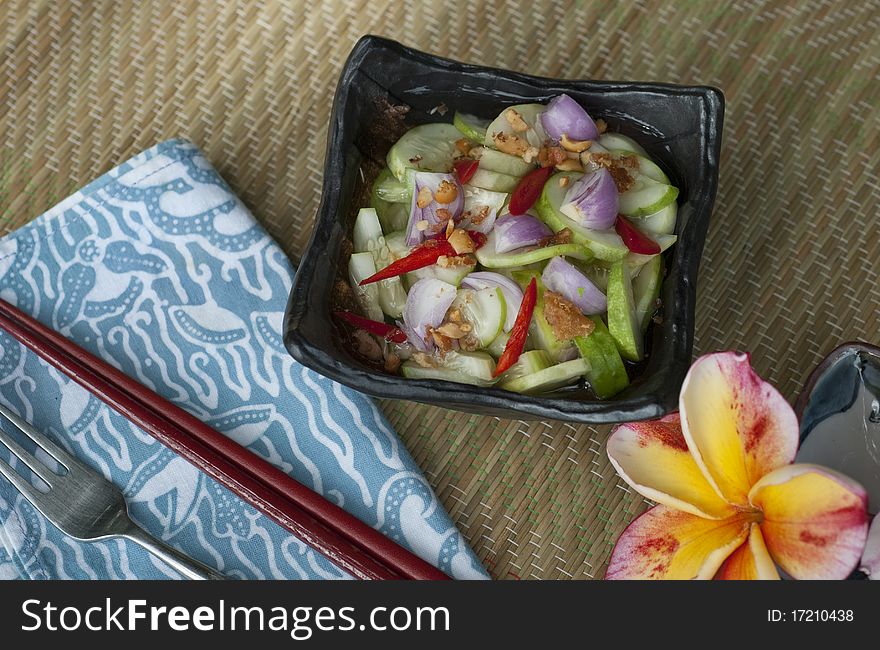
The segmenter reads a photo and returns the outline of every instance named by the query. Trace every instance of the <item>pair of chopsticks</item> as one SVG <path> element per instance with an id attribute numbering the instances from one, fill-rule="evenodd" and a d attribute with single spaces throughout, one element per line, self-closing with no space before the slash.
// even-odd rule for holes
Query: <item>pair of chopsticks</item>
<path id="1" fill-rule="evenodd" d="M 0 327 L 38 355 L 116 411 L 324 555 L 337 566 L 359 579 L 449 579 L 445 574 L 253 453 L 58 333 L 0 298 Z"/>

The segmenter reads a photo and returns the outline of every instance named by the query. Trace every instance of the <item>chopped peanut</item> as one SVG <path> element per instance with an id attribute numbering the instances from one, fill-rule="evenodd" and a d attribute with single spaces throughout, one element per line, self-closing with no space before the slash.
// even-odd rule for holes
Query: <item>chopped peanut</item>
<path id="1" fill-rule="evenodd" d="M 452 339 L 435 329 L 427 328 L 434 342 L 441 351 L 447 351 L 452 349 Z"/>
<path id="2" fill-rule="evenodd" d="M 437 217 L 442 221 L 448 221 L 452 219 L 452 213 L 450 213 L 448 209 L 440 208 L 436 210 Z"/>
<path id="3" fill-rule="evenodd" d="M 556 165 L 556 169 L 563 171 L 583 171 L 583 167 L 579 159 L 571 158 L 567 158 Z"/>
<path id="4" fill-rule="evenodd" d="M 423 209 L 432 203 L 434 199 L 433 195 L 431 191 L 428 187 L 424 186 L 418 191 L 416 203 L 418 207 Z"/>
<path id="5" fill-rule="evenodd" d="M 516 135 L 501 132 L 493 134 L 493 140 L 497 148 L 501 151 L 508 154 L 522 157 L 530 148 L 528 142 Z"/>
<path id="6" fill-rule="evenodd" d="M 478 225 L 488 217 L 490 209 L 488 205 L 481 205 L 478 210 L 476 207 L 472 210 L 467 211 L 463 213 L 461 219 L 466 222 L 474 226 Z"/>
<path id="7" fill-rule="evenodd" d="M 570 181 L 570 177 L 566 176 L 560 177 L 558 186 L 562 187 L 566 187 L 569 183 Z"/>
<path id="8" fill-rule="evenodd" d="M 539 151 L 537 147 L 531 146 L 526 149 L 526 150 L 522 155 L 523 160 L 528 163 L 533 163 L 539 155 Z"/>
<path id="9" fill-rule="evenodd" d="M 438 265 L 444 268 L 459 266 L 475 265 L 475 259 L 469 255 L 465 254 L 464 255 L 448 256 L 440 256 L 437 261 Z"/>
<path id="10" fill-rule="evenodd" d="M 437 365 L 434 359 L 430 356 L 422 352 L 414 352 L 411 357 L 416 363 L 422 367 L 428 368 L 435 367 Z"/>
<path id="11" fill-rule="evenodd" d="M 443 180 L 439 185 L 437 190 L 434 195 L 435 200 L 439 203 L 444 204 L 451 204 L 458 196 L 458 189 L 454 184 L 447 180 Z"/>
<path id="12" fill-rule="evenodd" d="M 421 220 L 417 222 L 416 221 L 416 226 L 417 230 L 421 231 L 425 231 L 429 227 L 430 223 L 426 220 Z"/>
<path id="13" fill-rule="evenodd" d="M 466 332 L 461 325 L 452 322 L 448 322 L 441 325 L 436 331 L 445 336 L 452 339 L 462 339 L 466 334 Z"/>
<path id="14" fill-rule="evenodd" d="M 599 166 L 607 168 L 611 174 L 619 193 L 623 193 L 632 188 L 635 183 L 635 178 L 629 171 L 632 167 L 633 163 L 630 159 L 635 159 L 635 166 L 639 165 L 636 157 L 631 155 L 620 157 L 607 153 L 592 153 L 590 156 L 590 162 Z"/>
<path id="15" fill-rule="evenodd" d="M 597 129 L 600 134 L 605 133 L 607 129 L 607 124 L 604 119 L 599 118 L 595 122 Z"/>
<path id="16" fill-rule="evenodd" d="M 563 133 L 560 141 L 561 147 L 570 152 L 579 153 L 585 151 L 591 146 L 592 142 L 591 140 L 576 141 L 570 140 L 566 134 Z"/>
<path id="17" fill-rule="evenodd" d="M 468 323 L 462 323 L 460 327 L 461 331 L 467 333 L 472 331 L 472 325 Z"/>
<path id="18" fill-rule="evenodd" d="M 563 229 L 539 242 L 542 247 L 547 246 L 571 243 L 573 234 L 569 228 L 563 228 Z"/>
<path id="19" fill-rule="evenodd" d="M 510 124 L 514 131 L 519 132 L 523 132 L 527 131 L 529 127 L 520 114 L 514 108 L 509 108 L 504 113 L 506 121 Z"/>
<path id="20" fill-rule="evenodd" d="M 454 143 L 457 150 L 464 155 L 468 155 L 473 147 L 473 144 L 469 140 L 465 138 L 461 138 Z"/>
<path id="21" fill-rule="evenodd" d="M 465 230 L 459 229 L 455 229 L 448 237 L 448 241 L 458 255 L 474 252 L 475 248 L 473 241 Z"/>
<path id="22" fill-rule="evenodd" d="M 446 222 L 445 234 L 447 241 L 453 232 L 455 227 L 454 220 L 450 217 Z"/>
<path id="23" fill-rule="evenodd" d="M 565 160 L 567 156 L 564 150 L 559 147 L 551 146 L 546 146 L 541 148 L 538 158 L 538 162 L 543 167 L 555 166 Z"/>

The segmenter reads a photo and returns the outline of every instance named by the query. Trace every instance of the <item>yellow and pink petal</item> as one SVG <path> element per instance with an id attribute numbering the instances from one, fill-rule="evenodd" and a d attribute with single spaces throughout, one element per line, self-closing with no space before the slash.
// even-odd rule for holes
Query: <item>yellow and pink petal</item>
<path id="1" fill-rule="evenodd" d="M 611 555 L 605 579 L 624 580 L 649 579 L 711 579 L 728 556 L 745 541 L 749 533 L 750 522 L 746 517 L 737 516 L 722 520 L 708 519 L 661 505 L 652 508 L 633 521 L 620 537 Z"/>
<path id="2" fill-rule="evenodd" d="M 607 452 L 612 464 L 623 479 L 640 494 L 659 503 L 700 516 L 716 519 L 726 518 L 734 514 L 733 508 L 723 500 L 709 483 L 689 452 L 686 442 L 682 434 L 679 414 L 673 413 L 658 420 L 625 424 L 617 427 L 608 439 Z"/>
<path id="3" fill-rule="evenodd" d="M 760 378 L 751 368 L 748 355 L 726 352 L 703 356 L 693 364 L 683 384 L 679 402 L 683 433 L 692 454 L 709 481 L 726 500 L 737 505 L 746 505 L 748 492 L 752 485 L 767 473 L 792 462 L 796 454 L 799 430 L 796 417 L 790 406 L 774 387 Z"/>
<path id="4" fill-rule="evenodd" d="M 868 532 L 867 494 L 860 485 L 843 475 L 826 468 L 805 464 L 794 464 L 775 470 L 756 483 L 749 494 L 750 503 L 763 512 L 763 519 L 760 525 L 767 548 L 774 560 L 786 572 L 797 579 L 845 579 L 857 565 L 862 554 Z"/>
<path id="5" fill-rule="evenodd" d="M 759 524 L 752 523 L 748 540 L 733 552 L 722 565 L 715 577 L 722 580 L 779 580 L 779 574 L 764 542 Z"/>

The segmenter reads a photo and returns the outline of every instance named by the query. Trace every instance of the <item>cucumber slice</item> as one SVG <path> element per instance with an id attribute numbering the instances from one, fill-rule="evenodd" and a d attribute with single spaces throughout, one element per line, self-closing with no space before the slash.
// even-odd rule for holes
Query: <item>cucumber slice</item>
<path id="1" fill-rule="evenodd" d="M 676 187 L 655 181 L 643 174 L 637 174 L 633 188 L 619 195 L 619 212 L 627 216 L 645 216 L 655 214 L 676 200 L 679 191 Z"/>
<path id="2" fill-rule="evenodd" d="M 376 273 L 376 269 L 372 253 L 367 252 L 351 254 L 349 265 L 349 276 L 352 288 L 366 317 L 379 322 L 384 320 L 383 312 L 379 304 L 379 289 L 376 282 L 362 287 L 358 283 Z"/>
<path id="3" fill-rule="evenodd" d="M 654 214 L 639 218 L 632 223 L 644 232 L 653 235 L 668 235 L 673 233 L 675 229 L 677 218 L 677 202 L 672 202 Z"/>
<path id="4" fill-rule="evenodd" d="M 529 330 L 530 338 L 535 348 L 545 350 L 553 362 L 558 362 L 564 359 L 570 359 L 570 353 L 573 347 L 572 341 L 564 341 L 557 338 L 544 314 L 544 288 L 538 271 L 517 271 L 512 274 L 514 278 L 523 288 L 527 287 L 532 278 L 536 279 L 538 292 L 533 317 Z"/>
<path id="5" fill-rule="evenodd" d="M 661 255 L 656 255 L 642 267 L 632 284 L 636 313 L 643 336 L 647 331 L 651 318 L 656 310 L 662 282 L 663 270 L 663 261 Z"/>
<path id="6" fill-rule="evenodd" d="M 636 310 L 630 272 L 629 268 L 625 262 L 620 261 L 613 264 L 610 271 L 607 291 L 608 305 L 608 328 L 622 357 L 631 361 L 638 361 L 642 359 L 644 350 L 641 326 Z"/>
<path id="7" fill-rule="evenodd" d="M 458 287 L 463 279 L 476 268 L 476 264 L 462 265 L 443 267 L 438 264 L 436 264 L 406 273 L 406 280 L 409 286 L 411 286 L 420 279 L 427 278 L 435 278 L 452 285 Z"/>
<path id="8" fill-rule="evenodd" d="M 486 349 L 495 359 L 500 358 L 508 341 L 510 336 L 509 332 L 503 332 L 497 336 Z"/>
<path id="9" fill-rule="evenodd" d="M 453 165 L 453 161 L 457 151 L 454 142 L 460 138 L 460 131 L 451 124 L 441 123 L 417 125 L 408 131 L 392 146 L 387 155 L 387 163 L 390 170 L 399 181 L 405 181 L 407 169 L 432 172 L 451 172 Z"/>
<path id="10" fill-rule="evenodd" d="M 370 208 L 362 208 L 356 218 L 352 236 L 354 251 L 358 253 L 368 252 L 373 255 L 376 271 L 381 270 L 393 261 L 392 253 L 383 236 L 376 209 Z M 377 282 L 379 307 L 384 313 L 393 318 L 398 318 L 402 316 L 407 297 L 400 278 L 396 277 Z"/>
<path id="11" fill-rule="evenodd" d="M 552 258 L 558 255 L 567 256 L 586 261 L 592 260 L 592 256 L 585 246 L 577 243 L 559 244 L 535 248 L 525 248 L 503 253 L 496 253 L 496 236 L 494 229 L 488 236 L 485 244 L 474 253 L 478 262 L 486 268 L 507 268 L 531 264 Z"/>
<path id="12" fill-rule="evenodd" d="M 370 203 L 371 207 L 376 210 L 383 232 L 391 232 L 405 229 L 408 222 L 410 211 L 410 202 L 404 203 L 397 203 L 389 202 L 379 197 L 377 190 L 379 183 L 386 178 L 394 178 L 388 169 L 383 169 L 373 186 Z"/>
<path id="13" fill-rule="evenodd" d="M 633 139 L 621 134 L 615 133 L 604 133 L 598 138 L 597 143 L 601 146 L 610 151 L 623 151 L 632 152 L 645 157 L 649 154 Z"/>
<path id="14" fill-rule="evenodd" d="M 585 375 L 590 369 L 589 363 L 583 358 L 576 358 L 569 361 L 557 364 L 531 374 L 504 381 L 498 386 L 502 389 L 518 393 L 531 394 L 552 391 L 574 383 L 580 377 Z"/>
<path id="15" fill-rule="evenodd" d="M 630 271 L 630 275 L 633 277 L 639 273 L 641 268 L 653 259 L 659 255 L 644 255 L 633 253 L 629 253 L 625 261 Z M 672 246 L 677 240 L 676 235 L 660 235 L 652 237 L 660 247 L 662 253 Z"/>
<path id="16" fill-rule="evenodd" d="M 438 379 L 485 387 L 493 384 L 495 380 L 493 376 L 495 368 L 495 360 L 486 352 L 462 352 L 448 351 L 436 367 L 424 367 L 413 361 L 405 361 L 401 366 L 401 372 L 404 377 L 415 379 Z"/>
<path id="17" fill-rule="evenodd" d="M 373 208 L 361 208 L 355 220 L 352 237 L 353 248 L 355 253 L 373 252 L 379 239 L 382 238 L 384 243 L 383 233 L 378 218 L 377 211 Z M 377 269 L 385 267 L 378 267 L 380 260 L 383 256 L 377 253 L 373 256 L 377 263 Z M 384 257 L 388 257 L 387 245 Z"/>
<path id="18" fill-rule="evenodd" d="M 582 175 L 577 172 L 561 172 L 550 177 L 546 183 L 535 207 L 540 218 L 556 233 L 567 227 L 572 233 L 572 242 L 586 246 L 596 259 L 608 261 L 613 261 L 624 258 L 629 251 L 623 241 L 614 230 L 601 231 L 584 228 L 562 213 L 559 209 L 564 199 L 568 187 Z M 559 181 L 564 177 L 570 178 L 569 184 L 564 187 L 560 186 Z"/>
<path id="19" fill-rule="evenodd" d="M 407 256 L 412 249 L 406 245 L 406 233 L 402 230 L 399 231 L 391 232 L 385 236 L 386 244 L 388 246 L 390 254 L 394 260 Z"/>
<path id="20" fill-rule="evenodd" d="M 491 171 L 479 167 L 469 181 L 469 184 L 476 187 L 497 192 L 509 193 L 515 189 L 520 180 L 518 177 L 503 173 Z"/>
<path id="21" fill-rule="evenodd" d="M 385 168 L 380 173 L 373 185 L 373 196 L 388 203 L 401 203 L 410 205 L 412 196 L 412 179 L 407 176 L 402 180 L 398 180 L 390 170 Z"/>
<path id="22" fill-rule="evenodd" d="M 481 347 L 486 348 L 501 334 L 506 318 L 506 301 L 499 287 L 488 287 L 480 290 L 466 289 L 459 289 L 456 298 L 451 307 L 460 309 L 464 320 L 473 326 L 473 334 Z"/>
<path id="23" fill-rule="evenodd" d="M 493 136 L 497 133 L 513 134 L 521 137 L 525 136 L 530 145 L 541 148 L 546 137 L 543 127 L 539 119 L 540 115 L 546 110 L 546 106 L 542 104 L 521 104 L 505 108 L 497 118 L 491 122 L 487 128 L 484 143 L 487 147 L 496 148 Z M 515 132 L 505 116 L 507 109 L 512 108 L 518 112 L 528 126 L 528 130 L 522 133 Z"/>
<path id="24" fill-rule="evenodd" d="M 524 176 L 537 167 L 534 164 L 525 162 L 522 158 L 487 147 L 481 147 L 471 151 L 471 155 L 479 158 L 479 167 L 483 169 L 518 177 Z"/>
<path id="25" fill-rule="evenodd" d="M 477 143 L 483 143 L 486 136 L 486 129 L 491 121 L 457 111 L 454 115 L 453 124 L 460 133 L 470 140 Z"/>
<path id="26" fill-rule="evenodd" d="M 582 357 L 589 362 L 590 367 L 586 374 L 586 379 L 599 399 L 607 399 L 612 397 L 630 384 L 625 367 L 612 337 L 602 319 L 598 317 L 592 317 L 596 327 L 588 337 L 576 337 L 574 341 Z"/>
<path id="27" fill-rule="evenodd" d="M 502 381 L 505 382 L 534 374 L 551 366 L 553 363 L 547 354 L 544 350 L 530 350 L 522 353 L 516 363 L 507 371 L 502 376 Z"/>

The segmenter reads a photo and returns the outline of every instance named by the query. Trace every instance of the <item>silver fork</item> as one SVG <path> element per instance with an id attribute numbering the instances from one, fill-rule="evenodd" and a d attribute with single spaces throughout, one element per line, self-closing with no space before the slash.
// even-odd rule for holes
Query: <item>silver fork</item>
<path id="1" fill-rule="evenodd" d="M 168 564 L 188 579 L 225 579 L 219 573 L 151 536 L 133 522 L 129 516 L 123 495 L 115 485 L 65 451 L 13 412 L 0 405 L 0 414 L 68 471 L 62 475 L 57 474 L 35 456 L 24 448 L 0 426 L 0 441 L 23 463 L 49 487 L 48 493 L 38 490 L 1 458 L 0 473 L 15 486 L 32 505 L 65 534 L 82 541 L 95 541 L 117 536 L 131 540 Z"/>

